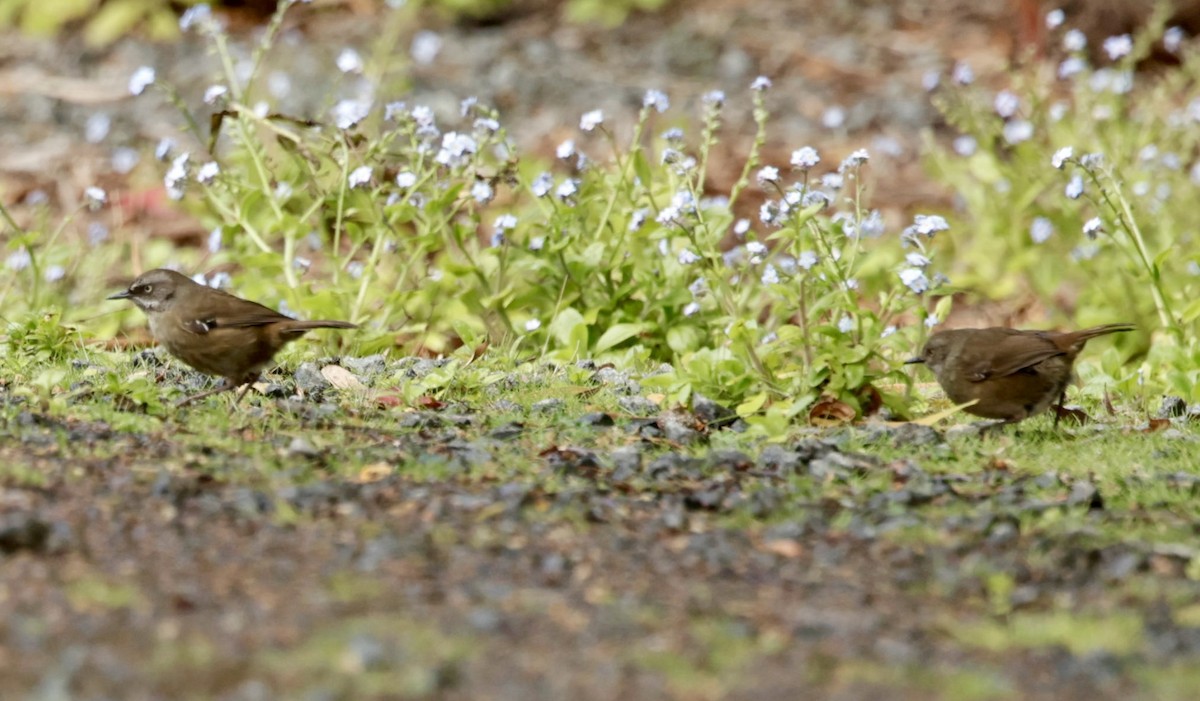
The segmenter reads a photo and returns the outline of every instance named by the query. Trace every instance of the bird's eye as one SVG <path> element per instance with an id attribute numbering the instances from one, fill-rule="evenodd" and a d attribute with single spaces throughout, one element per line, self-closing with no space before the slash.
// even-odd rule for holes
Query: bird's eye
<path id="1" fill-rule="evenodd" d="M 143 294 L 150 294 L 153 290 L 153 286 L 149 284 L 145 284 L 137 288 L 136 292 Z"/>

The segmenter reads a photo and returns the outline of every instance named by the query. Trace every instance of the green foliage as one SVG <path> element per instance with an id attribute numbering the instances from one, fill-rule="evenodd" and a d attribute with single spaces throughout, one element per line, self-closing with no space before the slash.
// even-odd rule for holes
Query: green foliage
<path id="1" fill-rule="evenodd" d="M 577 139 L 560 146 L 558 163 L 548 165 L 518 154 L 494 111 L 468 99 L 450 124 L 425 106 L 335 99 L 324 116 L 285 115 L 251 107 L 260 103 L 258 74 L 237 75 L 229 38 L 208 11 L 192 10 L 184 23 L 208 39 L 220 66 L 209 114 L 194 114 L 168 83 L 151 84 L 177 106 L 193 142 L 165 155 L 166 191 L 213 229 L 201 269 L 232 269 L 237 293 L 309 318 L 345 318 L 362 325 L 354 352 L 452 353 L 485 344 L 516 359 L 533 354 L 564 363 L 583 357 L 630 366 L 673 365 L 650 381 L 672 403 L 687 403 L 696 392 L 731 404 L 773 434 L 824 398 L 827 414 L 842 422 L 886 404 L 901 411 L 907 376 L 896 370 L 896 359 L 910 355 L 924 329 L 911 322 L 944 316 L 945 302 L 931 318 L 920 295 L 932 286 L 928 242 L 944 225 L 939 217 L 924 217 L 898 237 L 884 237 L 879 214 L 866 207 L 861 176 L 870 156 L 861 150 L 821 176 L 816 149 L 799 150 L 790 176 L 759 162 L 769 120 L 762 96 L 770 83 L 762 78 L 752 89 L 757 135 L 735 185 L 726 196 L 710 197 L 709 153 L 722 131 L 723 94 L 708 94 L 699 121 L 675 118 L 697 132 L 677 128 L 652 136 L 669 107 L 666 94 L 649 90 L 628 141 L 620 141 L 599 112 L 584 114 Z M 142 267 L 198 263 L 196 252 L 159 245 L 142 247 Z M 253 53 L 253 67 L 262 66 L 290 3 L 282 3 Z M 757 225 L 733 214 L 756 188 L 764 198 Z M 426 380 L 422 393 L 454 385 L 457 364 Z M 60 251 L 44 236 L 21 244 L 37 258 Z M 124 258 L 123 244 L 105 243 L 111 257 Z M 387 75 L 386 66 L 367 66 L 366 75 Z M 36 266 L 28 266 L 26 285 L 37 284 Z M 210 284 L 229 284 L 226 276 L 207 276 Z"/>
<path id="2" fill-rule="evenodd" d="M 652 12 L 661 9 L 666 5 L 668 0 L 569 0 L 565 8 L 565 15 L 570 21 L 582 23 L 592 22 L 611 27 L 619 26 L 624 23 L 630 14 L 634 12 Z"/>
<path id="3" fill-rule="evenodd" d="M 26 33 L 41 36 L 54 36 L 62 32 L 67 25 L 82 21 L 84 38 L 93 46 L 107 45 L 138 27 L 153 39 L 164 39 L 176 37 L 178 32 L 172 3 L 167 0 L 53 0 L 48 1 L 20 0 L 0 0 L 0 28 L 15 27 Z"/>
<path id="4" fill-rule="evenodd" d="M 934 146 L 930 160 L 934 174 L 955 188 L 964 205 L 962 228 L 973 235 L 943 239 L 943 255 L 956 261 L 955 283 L 995 298 L 1030 295 L 1042 300 L 1069 300 L 1068 312 L 1076 325 L 1133 320 L 1154 337 L 1137 376 L 1155 390 L 1200 399 L 1196 368 L 1200 350 L 1195 340 L 1200 329 L 1200 256 L 1193 251 L 1200 215 L 1183 194 L 1193 190 L 1199 173 L 1200 127 L 1193 116 L 1197 106 L 1183 98 L 1195 93 L 1200 75 L 1200 56 L 1193 48 L 1180 52 L 1181 67 L 1155 75 L 1134 70 L 1162 37 L 1166 11 L 1159 11 L 1147 28 L 1130 42 L 1131 51 L 1103 67 L 1092 67 L 1081 47 L 1056 65 L 1032 63 L 1015 74 L 1012 87 L 995 95 L 979 87 L 955 85 L 939 92 L 934 99 L 952 125 L 964 132 L 954 152 Z M 1146 338 L 1133 336 L 1115 342 L 1126 346 L 1125 356 L 1145 354 Z"/>

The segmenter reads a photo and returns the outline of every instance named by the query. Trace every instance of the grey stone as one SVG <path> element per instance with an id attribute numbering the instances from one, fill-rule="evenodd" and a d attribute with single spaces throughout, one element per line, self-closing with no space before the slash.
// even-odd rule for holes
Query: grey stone
<path id="1" fill-rule="evenodd" d="M 642 396 L 633 396 L 621 397 L 618 401 L 618 406 L 623 410 L 631 414 L 639 416 L 651 416 L 657 414 L 659 407 L 652 401 Z"/>
<path id="2" fill-rule="evenodd" d="M 383 354 L 376 354 L 359 358 L 357 357 L 345 357 L 341 359 L 340 365 L 358 375 L 365 377 L 370 377 L 383 372 L 386 368 L 385 358 Z"/>
<path id="3" fill-rule="evenodd" d="M 315 363 L 309 362 L 303 362 L 296 370 L 293 376 L 298 389 L 307 393 L 320 392 L 332 386 L 322 374 Z"/>
<path id="4" fill-rule="evenodd" d="M 563 409 L 566 403 L 562 398 L 548 398 L 536 402 L 531 405 L 531 410 L 538 413 L 551 413 Z"/>

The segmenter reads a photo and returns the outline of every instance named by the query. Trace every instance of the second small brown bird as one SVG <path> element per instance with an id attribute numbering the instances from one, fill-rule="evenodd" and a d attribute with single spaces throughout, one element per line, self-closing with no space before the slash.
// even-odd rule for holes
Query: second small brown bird
<path id="1" fill-rule="evenodd" d="M 1073 378 L 1073 363 L 1089 339 L 1104 335 L 1133 330 L 1134 324 L 1116 323 L 1070 332 L 1021 330 L 999 327 L 940 331 L 929 338 L 920 355 L 906 362 L 923 363 L 933 372 L 948 397 L 957 404 L 975 403 L 963 410 L 978 416 L 1014 424 L 1064 402 L 1066 389 Z"/>
<path id="2" fill-rule="evenodd" d="M 222 384 L 216 388 L 187 397 L 177 404 L 182 406 L 215 393 L 247 385 L 238 396 L 239 400 L 280 349 L 309 330 L 319 328 L 357 328 L 349 322 L 329 320 L 305 321 L 293 319 L 265 306 L 197 283 L 182 274 L 166 269 L 155 269 L 141 275 L 125 290 L 107 299 L 128 299 L 147 314 L 152 335 L 170 354 L 199 371 L 224 378 Z"/>

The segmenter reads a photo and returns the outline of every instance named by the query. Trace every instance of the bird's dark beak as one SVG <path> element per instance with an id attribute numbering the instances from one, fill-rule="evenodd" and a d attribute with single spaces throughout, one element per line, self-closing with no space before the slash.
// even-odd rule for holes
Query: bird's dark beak
<path id="1" fill-rule="evenodd" d="M 921 357 L 915 357 L 904 361 L 904 364 L 922 364 L 926 361 Z"/>
<path id="2" fill-rule="evenodd" d="M 128 290 L 124 290 L 108 297 L 105 299 L 112 300 L 127 299 L 132 295 Z"/>

